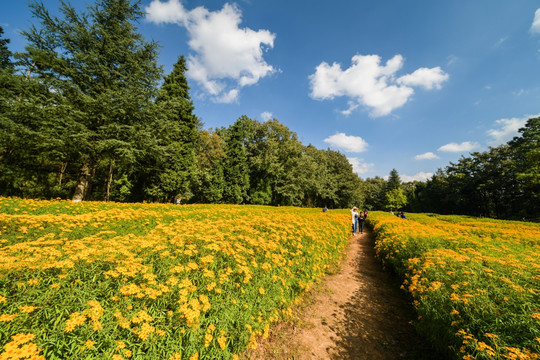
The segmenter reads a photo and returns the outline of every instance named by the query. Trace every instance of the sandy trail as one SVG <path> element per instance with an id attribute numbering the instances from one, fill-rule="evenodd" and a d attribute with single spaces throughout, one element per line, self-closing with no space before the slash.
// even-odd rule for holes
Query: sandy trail
<path id="1" fill-rule="evenodd" d="M 405 293 L 399 290 L 400 285 L 397 280 L 383 270 L 375 258 L 371 233 L 364 234 L 351 238 L 346 255 L 342 261 L 338 272 L 327 277 L 322 284 L 312 296 L 312 301 L 303 310 L 296 321 L 282 326 L 274 330 L 272 336 L 256 351 L 247 355 L 250 359 L 293 359 L 297 360 L 326 359 L 355 359 L 378 360 L 411 359 L 442 359 L 416 333 L 410 322 L 415 318 L 414 310 L 408 301 Z"/>

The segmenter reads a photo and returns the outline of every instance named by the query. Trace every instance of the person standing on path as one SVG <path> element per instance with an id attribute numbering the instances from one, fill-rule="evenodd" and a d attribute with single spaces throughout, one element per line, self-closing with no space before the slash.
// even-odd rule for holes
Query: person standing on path
<path id="1" fill-rule="evenodd" d="M 363 212 L 361 211 L 358 215 L 358 227 L 360 234 L 363 234 L 364 223 L 367 216 L 367 212 Z"/>
<path id="2" fill-rule="evenodd" d="M 357 231 L 358 225 L 358 215 L 357 210 L 359 210 L 355 207 L 354 206 L 351 210 L 352 222 L 352 232 L 353 236 L 355 236 Z"/>

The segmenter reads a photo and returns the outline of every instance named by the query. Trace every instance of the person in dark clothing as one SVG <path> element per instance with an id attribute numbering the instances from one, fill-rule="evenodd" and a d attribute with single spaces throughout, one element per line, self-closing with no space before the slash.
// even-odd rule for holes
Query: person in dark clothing
<path id="1" fill-rule="evenodd" d="M 358 215 L 358 227 L 361 235 L 362 233 L 363 235 L 363 230 L 364 224 L 366 217 L 366 213 L 364 212 L 360 212 Z"/>

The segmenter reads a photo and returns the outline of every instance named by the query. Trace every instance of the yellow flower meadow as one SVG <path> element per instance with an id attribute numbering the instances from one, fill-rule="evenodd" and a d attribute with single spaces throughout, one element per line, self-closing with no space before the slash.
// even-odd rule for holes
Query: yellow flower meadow
<path id="1" fill-rule="evenodd" d="M 411 294 L 420 319 L 416 327 L 441 350 L 454 349 L 457 358 L 468 359 L 540 359 L 540 344 L 536 339 L 540 333 L 540 224 L 510 221 L 501 221 L 460 216 L 445 216 L 430 214 L 408 214 L 407 221 L 387 213 L 372 212 L 368 221 L 376 234 L 376 251 L 384 266 L 392 268 L 404 278 L 402 288 Z"/>
<path id="2" fill-rule="evenodd" d="M 325 275 L 328 269 L 340 259 L 349 238 L 347 212 L 283 207 L 212 205 L 179 206 L 167 204 L 122 204 L 93 202 L 45 201 L 0 198 L 0 323 L 5 330 L 0 332 L 0 359 L 8 359 L 14 351 L 50 359 L 87 359 L 98 353 L 110 359 L 235 359 L 248 348 L 255 348 L 260 340 L 268 336 L 270 325 L 291 314 L 291 307 L 301 301 L 302 294 Z M 13 341 L 12 336 L 36 328 L 35 337 L 23 343 Z"/>

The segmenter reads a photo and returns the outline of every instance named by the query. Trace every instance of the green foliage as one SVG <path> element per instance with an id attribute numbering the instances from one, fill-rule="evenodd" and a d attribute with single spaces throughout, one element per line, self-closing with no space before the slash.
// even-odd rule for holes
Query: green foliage
<path id="1" fill-rule="evenodd" d="M 402 189 L 398 188 L 395 188 L 390 190 L 386 192 L 385 196 L 386 206 L 385 204 L 386 209 L 391 211 L 395 210 L 399 210 L 407 204 L 407 199 Z"/>
<path id="2" fill-rule="evenodd" d="M 198 119 L 193 113 L 194 107 L 189 95 L 189 88 L 185 74 L 187 70 L 184 57 L 182 55 L 174 66 L 172 71 L 165 79 L 156 102 L 158 107 L 159 113 L 153 123 L 152 130 L 153 140 L 151 156 L 146 156 L 144 170 L 142 171 L 145 182 L 143 191 L 155 201 L 167 202 L 175 198 L 187 199 L 191 198 L 192 181 L 195 175 L 195 164 L 196 148 L 198 140 Z"/>
<path id="3" fill-rule="evenodd" d="M 386 190 L 387 192 L 393 190 L 401 188 L 401 180 L 397 170 L 396 169 L 392 169 L 389 175 L 389 177 L 386 186 Z"/>
<path id="4" fill-rule="evenodd" d="M 141 137 L 148 137 L 147 126 L 156 112 L 151 100 L 155 93 L 155 86 L 162 72 L 156 64 L 157 44 L 145 42 L 133 24 L 143 15 L 137 3 L 121 0 L 103 0 L 88 8 L 88 12 L 79 15 L 70 4 L 63 3 L 61 8 L 62 18 L 52 17 L 42 2 L 31 4 L 34 16 L 40 21 L 41 28 L 32 27 L 23 33 L 28 41 L 27 53 L 19 55 L 25 63 L 34 66 L 31 78 L 45 89 L 38 100 L 34 94 L 27 94 L 23 101 L 44 108 L 36 122 L 37 132 L 43 134 L 44 141 L 39 142 L 45 149 L 45 158 L 53 164 L 68 164 L 67 170 L 78 184 L 73 198 L 96 198 L 107 199 L 115 168 L 121 168 L 117 173 L 129 175 L 144 151 L 135 140 Z M 49 166 L 48 172 L 55 172 L 58 166 Z"/>
<path id="5" fill-rule="evenodd" d="M 473 153 L 468 157 L 464 156 L 455 163 L 451 163 L 444 169 L 439 169 L 435 175 L 425 183 L 413 183 L 407 190 L 408 199 L 410 206 L 409 210 L 447 214 L 464 214 L 505 219 L 523 219 L 539 220 L 540 202 L 540 118 L 528 119 L 525 127 L 519 130 L 521 134 L 506 144 L 491 148 L 487 151 Z"/>
<path id="6" fill-rule="evenodd" d="M 239 204 L 244 203 L 247 199 L 249 184 L 249 176 L 247 158 L 247 152 L 245 142 L 251 129 L 252 120 L 243 115 L 228 129 L 224 132 L 225 146 L 224 173 L 225 185 L 224 183 L 223 197 L 224 201 L 228 203 Z"/>
<path id="7" fill-rule="evenodd" d="M 43 2 L 30 4 L 37 23 L 24 32 L 28 43 L 27 50 L 12 57 L 7 47 L 9 40 L 0 38 L 0 164 L 0 195 L 40 198 L 71 198 L 76 201 L 93 200 L 170 202 L 180 198 L 182 202 L 287 205 L 337 208 L 363 204 L 365 196 L 364 184 L 353 171 L 346 157 L 338 152 L 303 145 L 296 134 L 276 119 L 262 123 L 243 116 L 227 128 L 203 130 L 190 98 L 184 57 L 180 56 L 171 73 L 162 79 L 162 70 L 157 64 L 157 44 L 145 41 L 134 24 L 144 15 L 139 0 L 99 0 L 79 14 L 69 3 L 62 2 L 58 18 L 51 15 Z"/>

